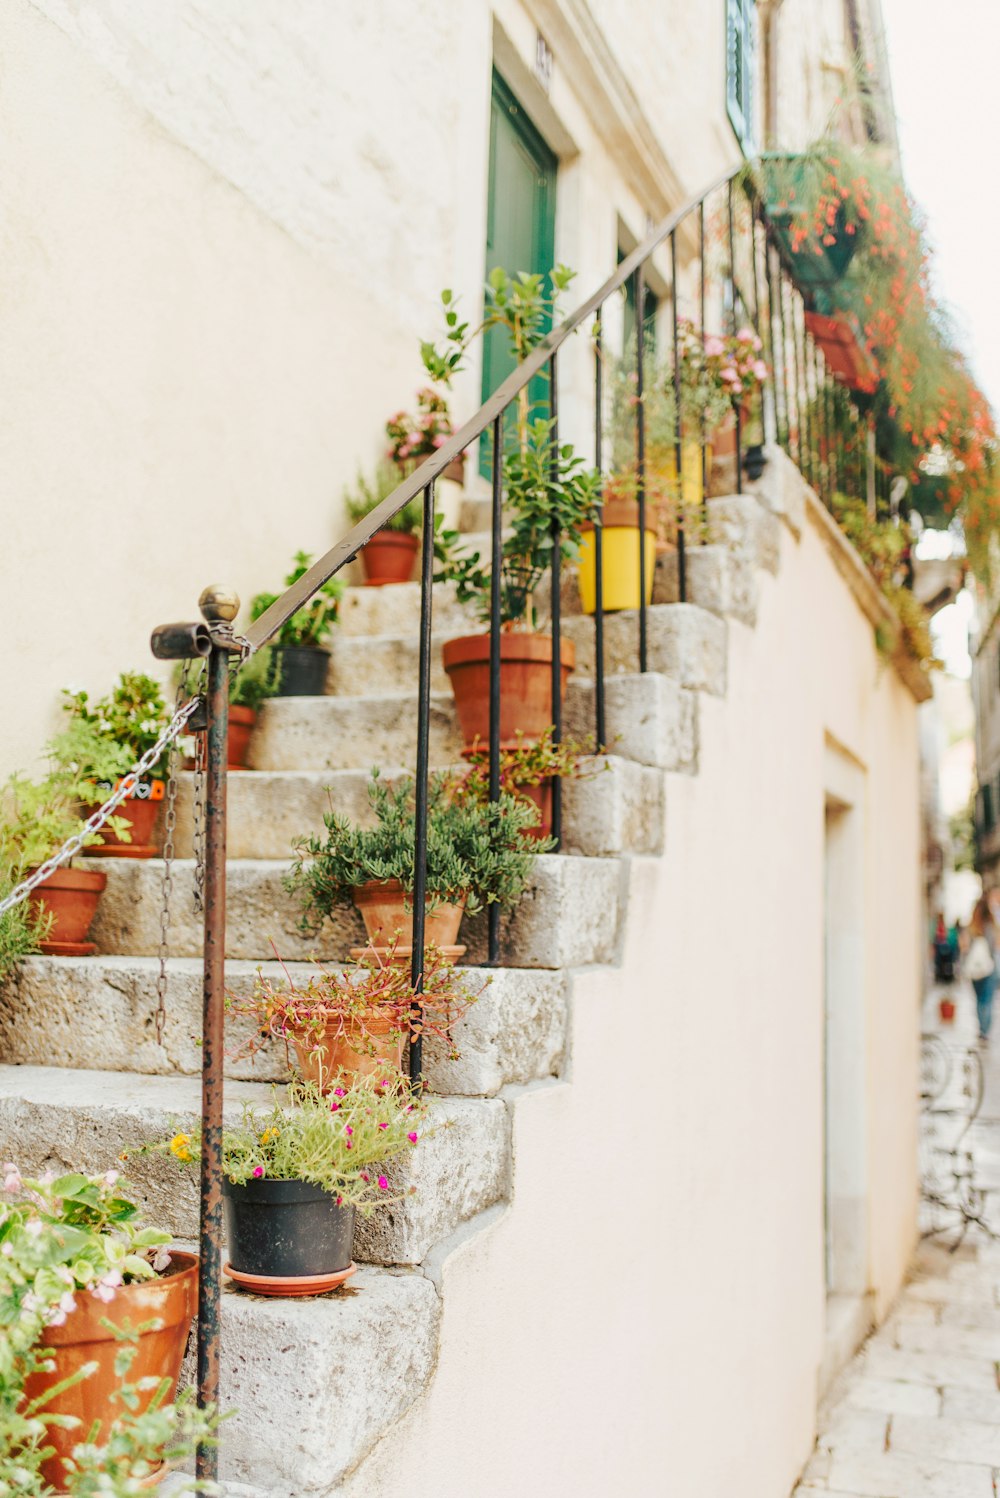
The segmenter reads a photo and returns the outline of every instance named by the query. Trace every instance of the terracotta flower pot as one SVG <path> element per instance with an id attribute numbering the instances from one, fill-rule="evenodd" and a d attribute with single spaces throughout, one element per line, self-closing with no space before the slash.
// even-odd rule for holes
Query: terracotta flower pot
<path id="1" fill-rule="evenodd" d="M 245 706 L 231 705 L 229 709 L 228 770 L 241 770 L 246 768 L 250 741 L 257 719 L 257 710 Z"/>
<path id="2" fill-rule="evenodd" d="M 158 849 L 154 841 L 153 832 L 165 791 L 163 781 L 146 781 L 139 788 L 148 792 L 145 796 L 134 794 L 121 804 L 115 814 L 129 825 L 132 840 L 125 842 L 114 832 L 106 828 L 101 833 L 102 841 L 82 850 L 85 857 L 115 857 L 144 859 L 156 856 Z"/>
<path id="3" fill-rule="evenodd" d="M 546 634 L 508 630 L 501 635 L 500 685 L 501 689 L 500 749 L 515 749 L 519 742 L 536 742 L 552 724 L 552 639 Z M 445 671 L 449 675 L 466 748 L 489 743 L 489 673 L 490 639 L 488 633 L 461 637 L 444 643 L 442 652 Z M 560 653 L 561 695 L 565 694 L 568 678 L 575 665 L 575 647 L 570 640 L 562 640 Z"/>
<path id="4" fill-rule="evenodd" d="M 362 1016 L 344 1016 L 333 1011 L 323 1020 L 322 1029 L 317 1027 L 301 1034 L 290 1033 L 304 1078 L 326 1092 L 339 1070 L 365 1075 L 401 1071 L 405 1038 L 398 1015 L 392 1011 L 373 1009 Z"/>
<path id="5" fill-rule="evenodd" d="M 464 479 L 466 455 L 463 451 L 452 459 L 440 476 L 459 485 L 464 485 Z"/>
<path id="6" fill-rule="evenodd" d="M 376 950 L 390 945 L 397 936 L 396 956 L 402 959 L 411 955 L 413 938 L 413 912 L 409 896 L 405 894 L 399 881 L 371 881 L 354 890 L 353 899 L 364 920 L 369 941 Z M 454 952 L 465 904 L 464 896 L 459 903 L 438 903 L 434 909 L 428 909 L 425 920 L 425 942 L 434 944 L 446 952 Z"/>
<path id="7" fill-rule="evenodd" d="M 551 778 L 546 778 L 536 785 L 515 785 L 516 793 L 534 804 L 539 812 L 539 823 L 529 830 L 527 834 L 536 839 L 543 839 L 550 835 L 552 827 L 552 802 L 553 790 Z"/>
<path id="8" fill-rule="evenodd" d="M 945 1023 L 950 1023 L 954 1021 L 956 1010 L 955 1002 L 951 999 L 947 998 L 941 998 L 939 1005 L 939 1009 L 941 1021 Z"/>
<path id="9" fill-rule="evenodd" d="M 122 1383 L 114 1368 L 121 1344 L 102 1322 L 133 1331 L 154 1320 L 158 1325 L 139 1332 L 135 1355 L 124 1381 L 137 1386 L 142 1379 L 170 1380 L 167 1403 L 173 1398 L 191 1325 L 198 1309 L 198 1257 L 173 1251 L 170 1269 L 157 1279 L 120 1287 L 111 1301 L 106 1303 L 83 1291 L 76 1294 L 76 1307 L 63 1326 L 47 1328 L 42 1339 L 54 1358 L 54 1370 L 32 1375 L 25 1383 L 24 1402 L 36 1400 L 91 1361 L 97 1364 L 96 1371 L 62 1392 L 45 1407 L 45 1414 L 75 1415 L 81 1423 L 73 1429 L 49 1428 L 47 1440 L 56 1453 L 41 1466 L 45 1480 L 58 1491 L 63 1491 L 66 1474 L 65 1462 L 75 1445 L 85 1438 L 96 1420 L 99 1424 L 98 1444 L 115 1418 L 129 1412 L 115 1396 Z M 136 1414 L 146 1411 L 156 1392 L 156 1386 L 139 1390 Z"/>
<path id="10" fill-rule="evenodd" d="M 362 550 L 361 556 L 367 587 L 410 582 L 420 542 L 417 535 L 388 530 L 377 532 Z"/>
<path id="11" fill-rule="evenodd" d="M 81 956 L 92 955 L 97 946 L 86 939 L 101 895 L 107 883 L 107 875 L 99 871 L 63 867 L 55 870 L 29 897 L 32 906 L 45 908 L 53 917 L 48 938 L 39 944 L 41 952 L 47 955 Z"/>

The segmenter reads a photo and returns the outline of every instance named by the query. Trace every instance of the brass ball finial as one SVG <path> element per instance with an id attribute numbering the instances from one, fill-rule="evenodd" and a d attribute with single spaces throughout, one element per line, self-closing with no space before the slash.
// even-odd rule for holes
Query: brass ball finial
<path id="1" fill-rule="evenodd" d="M 240 606 L 239 596 L 234 590 L 216 584 L 205 587 L 199 598 L 199 607 L 203 617 L 209 623 L 231 623 L 237 616 Z"/>

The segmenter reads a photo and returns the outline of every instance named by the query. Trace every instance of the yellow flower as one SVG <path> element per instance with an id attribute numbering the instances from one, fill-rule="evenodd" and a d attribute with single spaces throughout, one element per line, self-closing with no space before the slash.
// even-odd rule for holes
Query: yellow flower
<path id="1" fill-rule="evenodd" d="M 267 1145 L 271 1139 L 279 1138 L 280 1130 L 274 1127 L 269 1127 L 262 1132 L 261 1139 L 261 1145 Z"/>
<path id="2" fill-rule="evenodd" d="M 190 1150 L 191 1136 L 185 1133 L 177 1133 L 170 1142 L 169 1148 L 178 1160 L 186 1162 L 192 1159 Z"/>

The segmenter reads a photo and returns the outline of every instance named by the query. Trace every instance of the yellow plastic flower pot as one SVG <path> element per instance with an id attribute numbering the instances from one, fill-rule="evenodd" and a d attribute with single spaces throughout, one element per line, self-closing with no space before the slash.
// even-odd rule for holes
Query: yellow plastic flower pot
<path id="1" fill-rule="evenodd" d="M 684 441 L 681 450 L 682 472 L 682 496 L 685 513 L 701 508 L 704 498 L 704 491 L 701 444 L 696 441 Z M 669 449 L 663 456 L 662 465 L 663 476 L 670 493 L 676 498 L 677 486 L 676 462 L 673 449 Z M 710 444 L 706 444 L 705 455 L 705 473 L 711 475 L 713 451 Z"/>
<path id="2" fill-rule="evenodd" d="M 638 503 L 630 500 L 606 501 L 603 509 L 602 544 L 602 605 L 605 612 L 639 609 L 640 604 L 640 533 L 638 521 Z M 578 565 L 578 580 L 583 611 L 592 615 L 596 610 L 596 550 L 593 526 L 584 527 Z M 644 561 L 645 602 L 650 603 L 652 596 L 656 556 L 656 531 L 647 518 Z"/>

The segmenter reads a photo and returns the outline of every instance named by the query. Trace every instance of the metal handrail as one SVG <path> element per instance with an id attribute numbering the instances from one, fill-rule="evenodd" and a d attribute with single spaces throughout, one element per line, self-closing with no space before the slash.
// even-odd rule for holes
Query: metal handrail
<path id="1" fill-rule="evenodd" d="M 667 241 L 688 215 L 698 209 L 709 195 L 735 180 L 745 169 L 745 161 L 720 175 L 710 186 L 663 220 L 617 267 L 596 292 L 544 338 L 470 418 L 445 444 L 408 475 L 384 500 L 294 582 L 246 629 L 244 637 L 254 652 L 275 635 L 289 618 L 309 601 L 329 579 L 354 558 L 373 536 L 444 472 L 448 465 L 478 439 L 542 370 L 563 343 Z"/>

